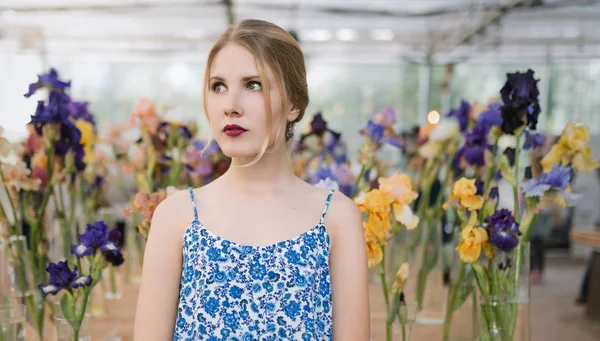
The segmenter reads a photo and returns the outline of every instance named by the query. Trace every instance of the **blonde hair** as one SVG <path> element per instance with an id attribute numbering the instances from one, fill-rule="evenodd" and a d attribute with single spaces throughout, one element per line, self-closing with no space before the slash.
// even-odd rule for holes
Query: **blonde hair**
<path id="1" fill-rule="evenodd" d="M 289 102 L 299 111 L 299 115 L 294 121 L 286 123 L 276 134 L 275 145 L 283 138 L 289 141 L 285 131 L 303 118 L 309 99 L 304 56 L 298 43 L 290 34 L 280 27 L 266 21 L 250 19 L 241 21 L 237 26 L 228 28 L 218 39 L 210 50 L 207 61 L 203 89 L 204 111 L 208 118 L 207 102 L 209 90 L 210 69 L 215 58 L 219 51 L 228 44 L 237 44 L 246 48 L 252 53 L 256 61 L 262 85 L 267 121 L 267 133 L 262 147 L 255 160 L 246 166 L 251 165 L 259 161 L 267 151 L 271 139 L 272 121 L 272 111 L 269 91 L 270 87 L 266 74 L 265 65 L 272 69 L 279 91 L 282 96 L 282 110 L 286 113 Z"/>

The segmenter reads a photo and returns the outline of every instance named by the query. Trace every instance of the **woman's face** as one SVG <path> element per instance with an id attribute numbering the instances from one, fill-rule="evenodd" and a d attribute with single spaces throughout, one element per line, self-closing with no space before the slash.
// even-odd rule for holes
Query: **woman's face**
<path id="1" fill-rule="evenodd" d="M 225 155 L 235 158 L 253 158 L 259 154 L 267 134 L 267 120 L 262 83 L 265 81 L 260 78 L 255 59 L 251 52 L 244 47 L 236 44 L 228 44 L 217 53 L 210 68 L 209 81 L 209 93 L 207 99 L 208 117 L 214 137 Z M 269 84 L 272 124 L 270 145 L 274 141 L 278 130 L 286 123 L 286 116 L 282 111 L 282 95 L 279 91 L 274 75 L 271 69 L 265 65 L 265 71 Z M 289 108 L 287 117 L 291 117 L 293 111 Z"/>

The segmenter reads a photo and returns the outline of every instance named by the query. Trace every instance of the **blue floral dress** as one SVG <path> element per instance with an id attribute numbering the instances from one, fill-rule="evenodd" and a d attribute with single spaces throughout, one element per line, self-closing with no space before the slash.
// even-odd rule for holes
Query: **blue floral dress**
<path id="1" fill-rule="evenodd" d="M 183 262 L 177 318 L 173 341 L 195 340 L 262 341 L 287 340 L 332 340 L 332 301 L 329 265 L 330 239 L 323 223 L 333 192 L 328 193 L 319 223 L 308 231 L 294 238 L 267 246 L 247 246 L 223 239 L 209 231 L 199 222 L 193 192 L 190 187 L 190 193 L 194 214 L 194 220 L 185 232 L 183 239 Z"/>

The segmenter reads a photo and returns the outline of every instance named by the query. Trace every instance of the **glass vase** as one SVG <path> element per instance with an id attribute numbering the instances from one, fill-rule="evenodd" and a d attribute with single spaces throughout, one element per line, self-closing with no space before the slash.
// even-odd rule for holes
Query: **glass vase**
<path id="1" fill-rule="evenodd" d="M 415 320 L 418 308 L 418 304 L 415 302 L 408 302 L 401 306 L 399 313 L 399 318 L 395 320 L 392 326 L 392 339 L 395 341 L 407 341 L 411 340 L 412 331 L 415 323 Z"/>
<path id="2" fill-rule="evenodd" d="M 125 235 L 125 245 L 124 250 L 127 260 L 124 265 L 125 271 L 126 282 L 130 284 L 139 284 L 141 280 L 143 261 L 143 257 L 145 246 L 145 239 L 137 232 L 137 225 L 138 219 L 137 214 L 133 214 L 126 222 Z"/>
<path id="3" fill-rule="evenodd" d="M 509 253 L 498 252 L 493 261 L 495 266 L 493 278 L 500 278 L 500 280 L 490 280 L 488 292 L 481 296 L 480 328 L 480 334 L 479 341 L 531 341 L 530 316 L 530 287 L 529 282 L 530 260 L 530 243 L 521 243 Z"/>
<path id="4" fill-rule="evenodd" d="M 54 319 L 56 327 L 57 333 L 57 341 L 91 341 L 90 318 L 90 314 L 85 314 L 78 329 L 73 328 L 73 324 L 77 324 L 76 322 L 67 320 L 62 314 L 57 314 Z"/>
<path id="5" fill-rule="evenodd" d="M 448 295 L 448 300 L 446 316 L 444 321 L 443 336 L 442 341 L 474 341 L 478 339 L 479 335 L 479 310 L 478 293 L 473 282 L 469 283 L 463 282 L 454 284 L 450 288 Z"/>
<path id="6" fill-rule="evenodd" d="M 529 308 L 529 304 L 521 304 L 518 300 L 512 299 L 507 295 L 499 296 L 481 296 L 481 314 L 480 331 L 478 341 L 530 341 L 530 331 Z"/>
<path id="7" fill-rule="evenodd" d="M 123 294 L 124 275 L 120 267 L 108 266 L 103 272 L 101 280 L 101 287 L 103 288 L 104 294 L 105 299 L 110 300 L 117 300 L 121 298 Z"/>
<path id="8" fill-rule="evenodd" d="M 407 250 L 411 273 L 405 287 L 405 293 L 408 298 L 417 302 L 416 324 L 439 325 L 443 323 L 445 314 L 447 297 L 447 287 L 444 283 L 444 265 L 442 259 L 443 253 L 441 235 L 441 223 L 429 219 L 424 219 L 423 223 L 418 226 L 409 242 Z"/>
<path id="9" fill-rule="evenodd" d="M 8 273 L 9 275 L 12 295 L 16 297 L 24 297 L 32 295 L 37 288 L 33 278 L 33 266 L 29 257 L 26 237 L 22 235 L 16 235 L 8 237 L 7 254 Z"/>
<path id="10" fill-rule="evenodd" d="M 0 306 L 0 341 L 25 341 L 25 324 L 26 308 L 24 305 L 16 304 L 4 304 Z"/>

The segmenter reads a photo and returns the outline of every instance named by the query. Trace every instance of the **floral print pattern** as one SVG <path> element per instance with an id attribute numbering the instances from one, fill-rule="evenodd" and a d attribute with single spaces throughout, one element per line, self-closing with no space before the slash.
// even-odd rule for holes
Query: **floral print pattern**
<path id="1" fill-rule="evenodd" d="M 315 227 L 297 237 L 267 246 L 254 246 L 242 245 L 223 239 L 207 230 L 198 220 L 193 191 L 189 188 L 194 210 L 194 220 L 185 232 L 183 240 L 183 260 L 178 311 L 173 341 L 189 341 L 194 340 L 221 341 L 332 340 L 332 301 L 329 266 L 329 236 L 324 225 L 324 218 L 334 190 L 328 194 L 320 221 Z"/>

